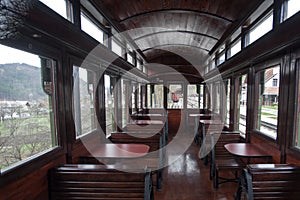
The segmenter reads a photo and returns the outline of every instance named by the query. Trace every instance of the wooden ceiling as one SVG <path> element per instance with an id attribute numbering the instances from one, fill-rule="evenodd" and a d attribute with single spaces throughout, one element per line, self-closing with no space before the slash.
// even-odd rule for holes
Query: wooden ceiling
<path id="1" fill-rule="evenodd" d="M 157 61 L 159 57 L 164 57 L 169 51 L 173 55 L 177 55 L 193 62 L 197 62 L 197 65 L 203 65 L 213 49 L 220 41 L 231 29 L 239 24 L 242 19 L 258 5 L 263 1 L 261 0 L 131 0 L 127 1 L 123 0 L 94 0 L 93 2 L 110 20 L 119 30 L 126 33 L 146 60 L 148 62 Z"/>

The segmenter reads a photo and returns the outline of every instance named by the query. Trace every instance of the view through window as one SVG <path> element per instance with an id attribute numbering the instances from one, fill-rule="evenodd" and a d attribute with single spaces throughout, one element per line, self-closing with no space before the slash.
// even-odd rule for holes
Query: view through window
<path id="1" fill-rule="evenodd" d="M 54 81 L 55 61 L 22 51 L 4 46 L 0 44 L 0 50 L 1 54 L 0 61 L 0 168 L 5 169 L 33 156 L 57 146 L 57 142 L 54 117 L 55 114 L 53 105 L 55 93 Z"/>
<path id="2" fill-rule="evenodd" d="M 269 68 L 260 72 L 259 73 L 257 78 L 259 79 L 259 85 L 258 92 L 259 90 L 258 101 L 257 124 L 256 128 L 264 134 L 274 139 L 278 138 L 277 137 L 277 129 L 278 109 L 279 89 L 280 69 L 279 65 L 274 67 Z"/>
<path id="3" fill-rule="evenodd" d="M 96 129 L 95 117 L 94 104 L 94 90 L 96 82 L 96 78 L 95 73 L 91 71 L 81 67 L 73 66 L 73 78 L 74 82 L 73 95 L 73 101 L 74 111 L 73 113 L 75 122 L 76 134 L 77 138 Z"/>

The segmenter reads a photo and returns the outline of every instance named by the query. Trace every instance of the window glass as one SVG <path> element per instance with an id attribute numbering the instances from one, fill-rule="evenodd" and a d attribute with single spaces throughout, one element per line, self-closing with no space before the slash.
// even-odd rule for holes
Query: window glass
<path id="1" fill-rule="evenodd" d="M 171 84 L 169 85 L 168 102 L 168 108 L 175 108 L 179 109 L 183 108 L 183 88 L 181 84 Z"/>
<path id="2" fill-rule="evenodd" d="M 278 109 L 279 89 L 280 67 L 276 65 L 275 67 L 269 68 L 260 72 L 259 72 L 258 76 L 259 82 L 258 93 L 259 91 L 258 100 L 258 107 L 256 128 L 264 134 L 276 140 L 277 134 L 277 129 Z"/>
<path id="3" fill-rule="evenodd" d="M 105 95 L 105 102 L 106 120 L 106 135 L 108 135 L 112 132 L 115 131 L 114 122 L 114 98 L 112 81 L 110 76 L 105 74 L 104 77 Z"/>
<path id="4" fill-rule="evenodd" d="M 141 90 L 142 85 L 139 83 L 137 89 L 137 108 L 142 108 L 142 95 L 141 97 L 142 94 L 142 90 L 141 92 L 142 88 Z"/>
<path id="5" fill-rule="evenodd" d="M 143 67 L 143 73 L 147 74 L 148 73 L 148 69 L 144 66 Z"/>
<path id="6" fill-rule="evenodd" d="M 213 104 L 213 109 L 212 109 L 214 113 L 216 113 L 220 114 L 221 104 L 221 88 L 219 80 L 218 82 L 217 82 L 213 84 L 212 85 L 213 90 L 211 91 L 211 95 L 214 95 L 212 96 L 211 97 Z"/>
<path id="7" fill-rule="evenodd" d="M 76 132 L 76 138 L 77 138 L 96 129 L 95 117 L 94 104 L 94 89 L 96 85 L 96 77 L 94 72 L 81 67 L 73 66 L 73 77 L 74 83 L 73 94 L 73 98 L 74 116 Z"/>
<path id="8" fill-rule="evenodd" d="M 122 105 L 122 127 L 125 127 L 129 121 L 129 102 L 130 94 L 128 90 L 129 90 L 129 81 L 125 79 L 122 78 L 121 81 L 121 89 L 122 97 L 121 95 Z"/>
<path id="9" fill-rule="evenodd" d="M 241 51 L 241 40 L 240 38 L 237 42 L 232 45 L 230 49 L 230 53 L 228 57 L 232 57 L 233 56 L 239 52 Z"/>
<path id="10" fill-rule="evenodd" d="M 249 40 L 248 44 L 250 44 L 252 43 L 264 35 L 268 32 L 272 30 L 273 26 L 273 14 L 270 14 L 269 16 L 256 26 L 250 31 L 249 36 Z"/>
<path id="11" fill-rule="evenodd" d="M 199 85 L 200 89 L 199 87 L 200 91 L 200 95 L 199 93 L 200 97 L 200 109 L 204 109 L 204 85 Z"/>
<path id="12" fill-rule="evenodd" d="M 225 52 L 224 52 L 220 54 L 217 60 L 217 64 L 219 65 L 225 62 Z"/>
<path id="13" fill-rule="evenodd" d="M 122 47 L 113 40 L 112 41 L 112 51 L 118 55 L 118 56 L 122 57 Z"/>
<path id="14" fill-rule="evenodd" d="M 294 116 L 295 120 L 294 122 L 295 126 L 295 137 L 294 141 L 295 141 L 294 145 L 299 148 L 300 148 L 300 68 L 298 67 L 297 76 L 297 85 L 296 90 L 297 88 L 295 102 L 296 102 L 295 117 Z M 299 62 L 298 60 L 298 65 L 299 67 Z"/>
<path id="15" fill-rule="evenodd" d="M 132 112 L 135 112 L 136 110 L 136 94 L 137 96 L 136 85 L 134 84 L 132 85 L 131 98 L 131 106 Z"/>
<path id="16" fill-rule="evenodd" d="M 199 89 L 200 89 L 199 85 L 187 85 L 187 108 L 199 108 L 199 103 L 200 97 L 199 99 L 200 93 L 199 95 L 200 91 Z"/>
<path id="17" fill-rule="evenodd" d="M 237 117 L 238 123 L 238 130 L 241 132 L 242 136 L 245 136 L 246 130 L 246 118 L 247 112 L 246 114 L 247 108 L 247 75 L 244 75 L 239 78 L 239 85 L 238 102 L 238 119 Z"/>
<path id="18" fill-rule="evenodd" d="M 104 40 L 104 34 L 102 30 L 94 23 L 89 19 L 85 13 L 81 12 L 81 29 L 89 35 L 99 42 L 103 44 Z"/>
<path id="19" fill-rule="evenodd" d="M 142 65 L 140 60 L 137 60 L 137 69 L 142 70 Z"/>
<path id="20" fill-rule="evenodd" d="M 130 64 L 134 65 L 133 56 L 132 58 L 131 54 L 128 53 L 127 56 L 127 60 Z"/>
<path id="21" fill-rule="evenodd" d="M 164 103 L 163 98 L 163 94 L 164 88 L 162 84 L 150 84 L 152 85 L 147 85 L 147 90 L 148 108 L 163 108 Z"/>
<path id="22" fill-rule="evenodd" d="M 225 119 L 225 123 L 229 128 L 230 122 L 230 98 L 231 86 L 230 79 L 226 80 L 228 81 L 225 81 L 226 98 L 226 110 Z"/>
<path id="23" fill-rule="evenodd" d="M 286 19 L 289 18 L 298 12 L 299 12 L 300 8 L 300 4 L 299 0 L 288 0 L 287 5 L 287 10 Z"/>
<path id="24" fill-rule="evenodd" d="M 68 11 L 71 7 L 72 6 L 67 7 L 67 1 L 65 0 L 38 0 L 40 1 L 46 5 L 54 11 L 66 19 L 72 20 L 71 19 L 70 11 L 69 13 Z"/>
<path id="25" fill-rule="evenodd" d="M 23 161 L 53 148 L 58 145 L 55 124 L 55 72 L 56 62 L 50 59 L 45 58 L 29 53 L 12 48 L 0 45 L 0 50 L 1 54 L 0 61 L 0 168 L 4 171 L 18 164 Z"/>

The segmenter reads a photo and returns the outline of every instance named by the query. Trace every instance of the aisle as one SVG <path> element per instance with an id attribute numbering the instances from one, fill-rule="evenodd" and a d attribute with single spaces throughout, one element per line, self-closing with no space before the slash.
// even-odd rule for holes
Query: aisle
<path id="1" fill-rule="evenodd" d="M 158 192 L 155 191 L 155 200 L 217 200 L 230 200 L 234 199 L 234 194 L 236 190 L 237 184 L 235 183 L 231 183 L 221 184 L 218 190 L 213 190 L 212 182 L 209 178 L 209 166 L 205 166 L 202 161 L 198 158 L 198 152 L 199 148 L 194 144 L 192 144 L 189 149 L 172 164 L 165 168 L 163 172 L 163 182 L 162 191 Z"/>

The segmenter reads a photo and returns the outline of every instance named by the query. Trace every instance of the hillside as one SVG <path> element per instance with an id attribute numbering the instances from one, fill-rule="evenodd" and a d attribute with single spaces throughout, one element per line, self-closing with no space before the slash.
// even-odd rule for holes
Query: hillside
<path id="1" fill-rule="evenodd" d="M 39 99 L 43 94 L 41 83 L 41 73 L 39 68 L 25 64 L 15 63 L 10 64 L 0 64 L 0 100 L 6 100 L 10 101 L 15 100 L 25 101 L 33 99 L 34 100 Z"/>

